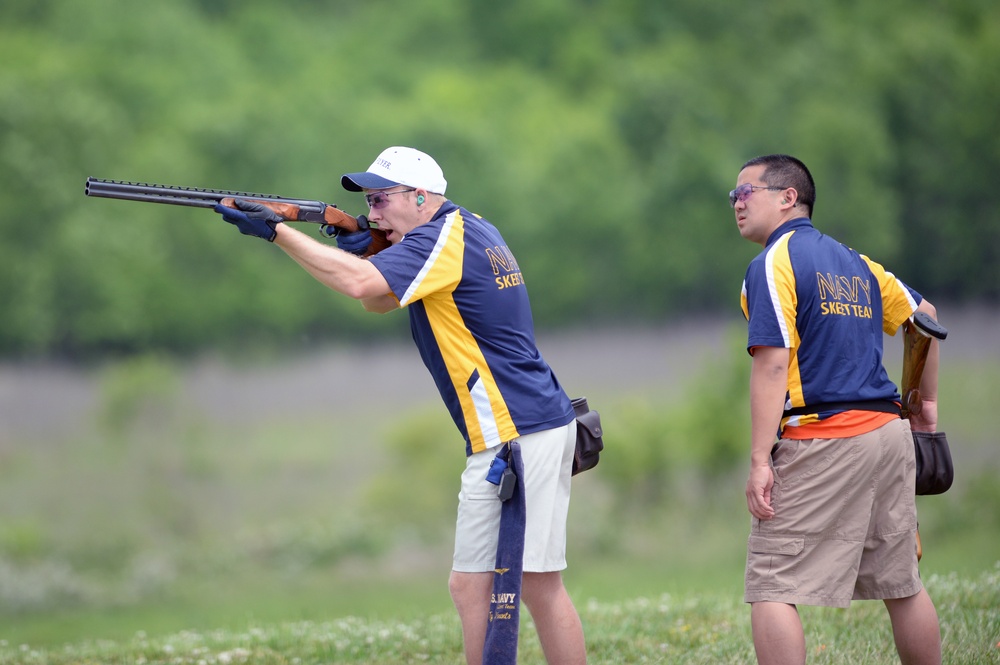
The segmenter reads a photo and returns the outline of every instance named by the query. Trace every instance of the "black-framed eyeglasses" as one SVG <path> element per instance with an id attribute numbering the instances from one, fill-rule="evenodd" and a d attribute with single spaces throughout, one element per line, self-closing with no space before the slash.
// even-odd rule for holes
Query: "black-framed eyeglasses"
<path id="1" fill-rule="evenodd" d="M 369 207 L 373 209 L 379 209 L 387 206 L 389 202 L 388 197 L 394 194 L 416 191 L 414 187 L 409 189 L 399 190 L 391 192 L 377 191 L 371 193 L 365 194 L 365 200 Z"/>
<path id="2" fill-rule="evenodd" d="M 755 190 L 773 190 L 778 191 L 786 189 L 788 187 L 766 186 L 758 186 L 747 183 L 740 185 L 729 193 L 729 199 L 731 207 L 735 207 L 736 202 L 745 202 Z"/>

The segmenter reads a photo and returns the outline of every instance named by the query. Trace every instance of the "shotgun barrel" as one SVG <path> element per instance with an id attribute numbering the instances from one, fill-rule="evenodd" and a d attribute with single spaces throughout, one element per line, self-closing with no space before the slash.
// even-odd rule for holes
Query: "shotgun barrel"
<path id="1" fill-rule="evenodd" d="M 206 208 L 213 208 L 219 204 L 234 208 L 233 199 L 238 198 L 261 202 L 290 221 L 302 221 L 333 225 L 351 232 L 359 230 L 357 219 L 333 205 L 316 200 L 289 198 L 268 194 L 201 188 L 192 188 L 176 186 L 100 179 L 88 176 L 84 192 L 88 196 L 162 204 Z"/>
<path id="2" fill-rule="evenodd" d="M 211 208 L 228 198 L 239 198 L 288 204 L 297 206 L 305 212 L 316 213 L 317 219 L 303 219 L 297 221 L 323 221 L 322 214 L 328 204 L 321 201 L 289 198 L 268 194 L 201 188 L 193 188 L 165 185 L 109 180 L 87 177 L 85 194 L 89 196 L 154 203 L 207 208 Z"/>

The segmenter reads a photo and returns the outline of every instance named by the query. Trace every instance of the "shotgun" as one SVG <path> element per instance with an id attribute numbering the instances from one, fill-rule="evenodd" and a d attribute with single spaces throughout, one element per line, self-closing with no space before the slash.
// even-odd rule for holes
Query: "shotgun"
<path id="1" fill-rule="evenodd" d="M 904 336 L 904 351 L 901 388 L 901 417 L 906 419 L 921 412 L 922 406 L 919 388 L 932 339 L 940 341 L 947 339 L 948 331 L 925 312 L 915 312 L 911 318 L 903 324 Z M 912 431 L 916 468 L 915 493 L 919 495 L 941 494 L 953 484 L 954 470 L 949 443 L 944 432 L 930 432 Z M 916 535 L 916 554 L 918 563 L 922 557 L 922 543 L 918 529 Z"/>
<path id="2" fill-rule="evenodd" d="M 99 179 L 88 176 L 84 193 L 89 196 L 163 204 L 207 208 L 213 208 L 218 204 L 235 209 L 234 198 L 240 198 L 255 201 L 263 204 L 288 221 L 302 221 L 334 226 L 350 233 L 360 230 L 358 219 L 334 206 L 315 200 L 287 198 L 273 195 L 225 190 L 205 189 Z"/>

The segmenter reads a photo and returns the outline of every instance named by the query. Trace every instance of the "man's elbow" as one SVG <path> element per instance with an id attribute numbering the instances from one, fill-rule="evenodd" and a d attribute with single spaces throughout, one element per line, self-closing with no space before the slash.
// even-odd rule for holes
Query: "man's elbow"
<path id="1" fill-rule="evenodd" d="M 345 295 L 356 300 L 363 301 L 367 299 L 372 299 L 380 297 L 385 294 L 386 286 L 377 284 L 365 277 L 358 277 L 353 279 L 345 280 L 336 290 Z"/>
<path id="2" fill-rule="evenodd" d="M 384 314 L 399 308 L 394 299 L 388 295 L 360 299 L 363 306 L 366 311 L 371 313 Z"/>

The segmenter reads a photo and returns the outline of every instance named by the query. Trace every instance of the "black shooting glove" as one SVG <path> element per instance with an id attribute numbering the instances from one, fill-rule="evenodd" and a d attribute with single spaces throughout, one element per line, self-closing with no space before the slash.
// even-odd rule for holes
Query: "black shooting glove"
<path id="1" fill-rule="evenodd" d="M 366 215 L 357 216 L 359 230 L 355 232 L 348 232 L 339 227 L 327 224 L 320 225 L 320 233 L 327 238 L 332 237 L 336 239 L 338 248 L 362 257 L 368 249 L 372 242 L 372 238 L 369 221 Z"/>
<path id="2" fill-rule="evenodd" d="M 237 198 L 233 201 L 236 208 L 230 208 L 219 204 L 214 207 L 214 211 L 222 215 L 224 220 L 236 226 L 243 235 L 260 237 L 272 243 L 277 235 L 275 226 L 286 220 L 262 203 Z"/>

